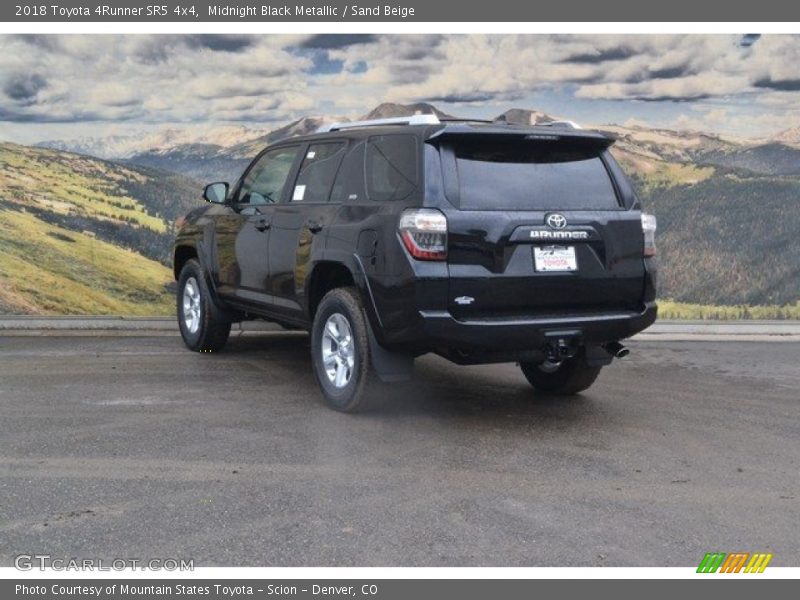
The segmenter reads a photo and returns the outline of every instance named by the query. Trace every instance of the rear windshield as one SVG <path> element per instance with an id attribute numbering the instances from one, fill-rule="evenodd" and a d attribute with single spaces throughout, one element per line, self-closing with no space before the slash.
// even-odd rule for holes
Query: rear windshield
<path id="1" fill-rule="evenodd" d="M 561 147 L 555 143 L 525 141 L 510 143 L 506 141 L 501 143 L 475 140 L 462 142 L 454 148 L 459 185 L 460 205 L 461 209 L 502 210 L 592 210 L 619 209 L 620 205 L 611 179 L 598 149 Z"/>

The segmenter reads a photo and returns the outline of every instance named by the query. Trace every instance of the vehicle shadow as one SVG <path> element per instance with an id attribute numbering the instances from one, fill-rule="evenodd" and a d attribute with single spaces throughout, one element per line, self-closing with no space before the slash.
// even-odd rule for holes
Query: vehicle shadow
<path id="1" fill-rule="evenodd" d="M 507 421 L 509 417 L 520 418 L 524 421 L 539 420 L 566 422 L 594 415 L 597 411 L 596 394 L 590 390 L 581 395 L 567 397 L 536 393 L 515 364 L 471 366 L 459 366 L 435 355 L 427 355 L 416 359 L 413 379 L 408 382 L 372 385 L 367 393 L 371 393 L 370 410 L 357 418 L 396 417 L 427 415 L 433 417 L 462 418 L 473 416 L 483 419 L 494 416 Z M 246 356 L 248 365 L 258 360 L 267 370 L 271 364 L 288 370 L 299 387 L 307 388 L 311 397 L 317 397 L 317 385 L 311 373 L 309 337 L 299 332 L 276 332 L 266 335 L 249 335 L 232 337 L 222 356 L 233 355 L 239 363 Z"/>

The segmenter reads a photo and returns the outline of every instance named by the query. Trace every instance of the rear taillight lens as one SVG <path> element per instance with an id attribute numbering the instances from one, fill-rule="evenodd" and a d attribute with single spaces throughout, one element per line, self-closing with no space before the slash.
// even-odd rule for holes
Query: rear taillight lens
<path id="1" fill-rule="evenodd" d="M 655 216 L 647 213 L 641 213 L 641 220 L 644 238 L 644 242 L 643 255 L 646 257 L 651 257 L 656 255 L 655 236 L 657 225 L 657 221 Z"/>
<path id="2" fill-rule="evenodd" d="M 399 233 L 405 247 L 414 258 L 420 260 L 440 261 L 447 259 L 447 219 L 440 211 L 433 209 L 412 209 L 402 212 L 399 224 Z"/>

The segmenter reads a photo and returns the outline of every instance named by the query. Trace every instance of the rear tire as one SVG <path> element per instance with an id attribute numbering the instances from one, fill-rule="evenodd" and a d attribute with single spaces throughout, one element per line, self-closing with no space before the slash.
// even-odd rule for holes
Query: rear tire
<path id="1" fill-rule="evenodd" d="M 201 266 L 197 260 L 191 258 L 184 266 L 180 274 L 177 291 L 177 315 L 179 326 L 184 343 L 190 350 L 208 353 L 222 350 L 228 339 L 231 327 L 231 317 L 216 305 L 208 287 Z"/>
<path id="2" fill-rule="evenodd" d="M 531 385 L 539 392 L 557 395 L 574 395 L 587 389 L 596 381 L 602 367 L 588 366 L 581 355 L 563 360 L 556 368 L 553 363 L 521 363 L 520 366 L 523 373 Z"/>
<path id="3" fill-rule="evenodd" d="M 368 333 L 368 325 L 360 296 L 353 287 L 333 289 L 323 297 L 315 314 L 311 335 L 312 368 L 323 395 L 329 406 L 338 411 L 347 413 L 360 412 L 367 408 L 368 396 L 364 393 L 371 378 Z"/>

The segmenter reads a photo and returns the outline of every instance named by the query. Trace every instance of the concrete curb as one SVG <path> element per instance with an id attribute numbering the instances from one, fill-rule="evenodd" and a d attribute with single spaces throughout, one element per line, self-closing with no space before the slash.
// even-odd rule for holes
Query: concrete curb
<path id="1" fill-rule="evenodd" d="M 692 334 L 725 335 L 800 335 L 800 321 L 757 320 L 720 321 L 658 320 L 655 324 L 646 330 L 646 334 Z"/>
<path id="2" fill-rule="evenodd" d="M 18 331 L 27 331 L 54 332 L 71 331 L 84 332 L 88 335 L 101 331 L 110 332 L 163 332 L 167 334 L 179 334 L 178 327 L 175 317 L 137 317 L 115 316 L 0 316 L 0 335 Z M 272 331 L 281 330 L 280 326 L 264 321 L 251 321 L 234 324 L 232 331 Z"/>
<path id="3" fill-rule="evenodd" d="M 72 336 L 115 336 L 178 335 L 179 331 L 174 317 L 77 316 L 0 316 L 0 336 L 35 336 L 39 335 Z M 682 321 L 660 320 L 644 332 L 632 338 L 639 340 L 683 341 L 688 340 L 701 341 L 705 339 L 716 341 L 800 341 L 800 321 Z M 233 334 L 284 331 L 278 325 L 261 321 L 252 321 L 234 325 Z"/>

